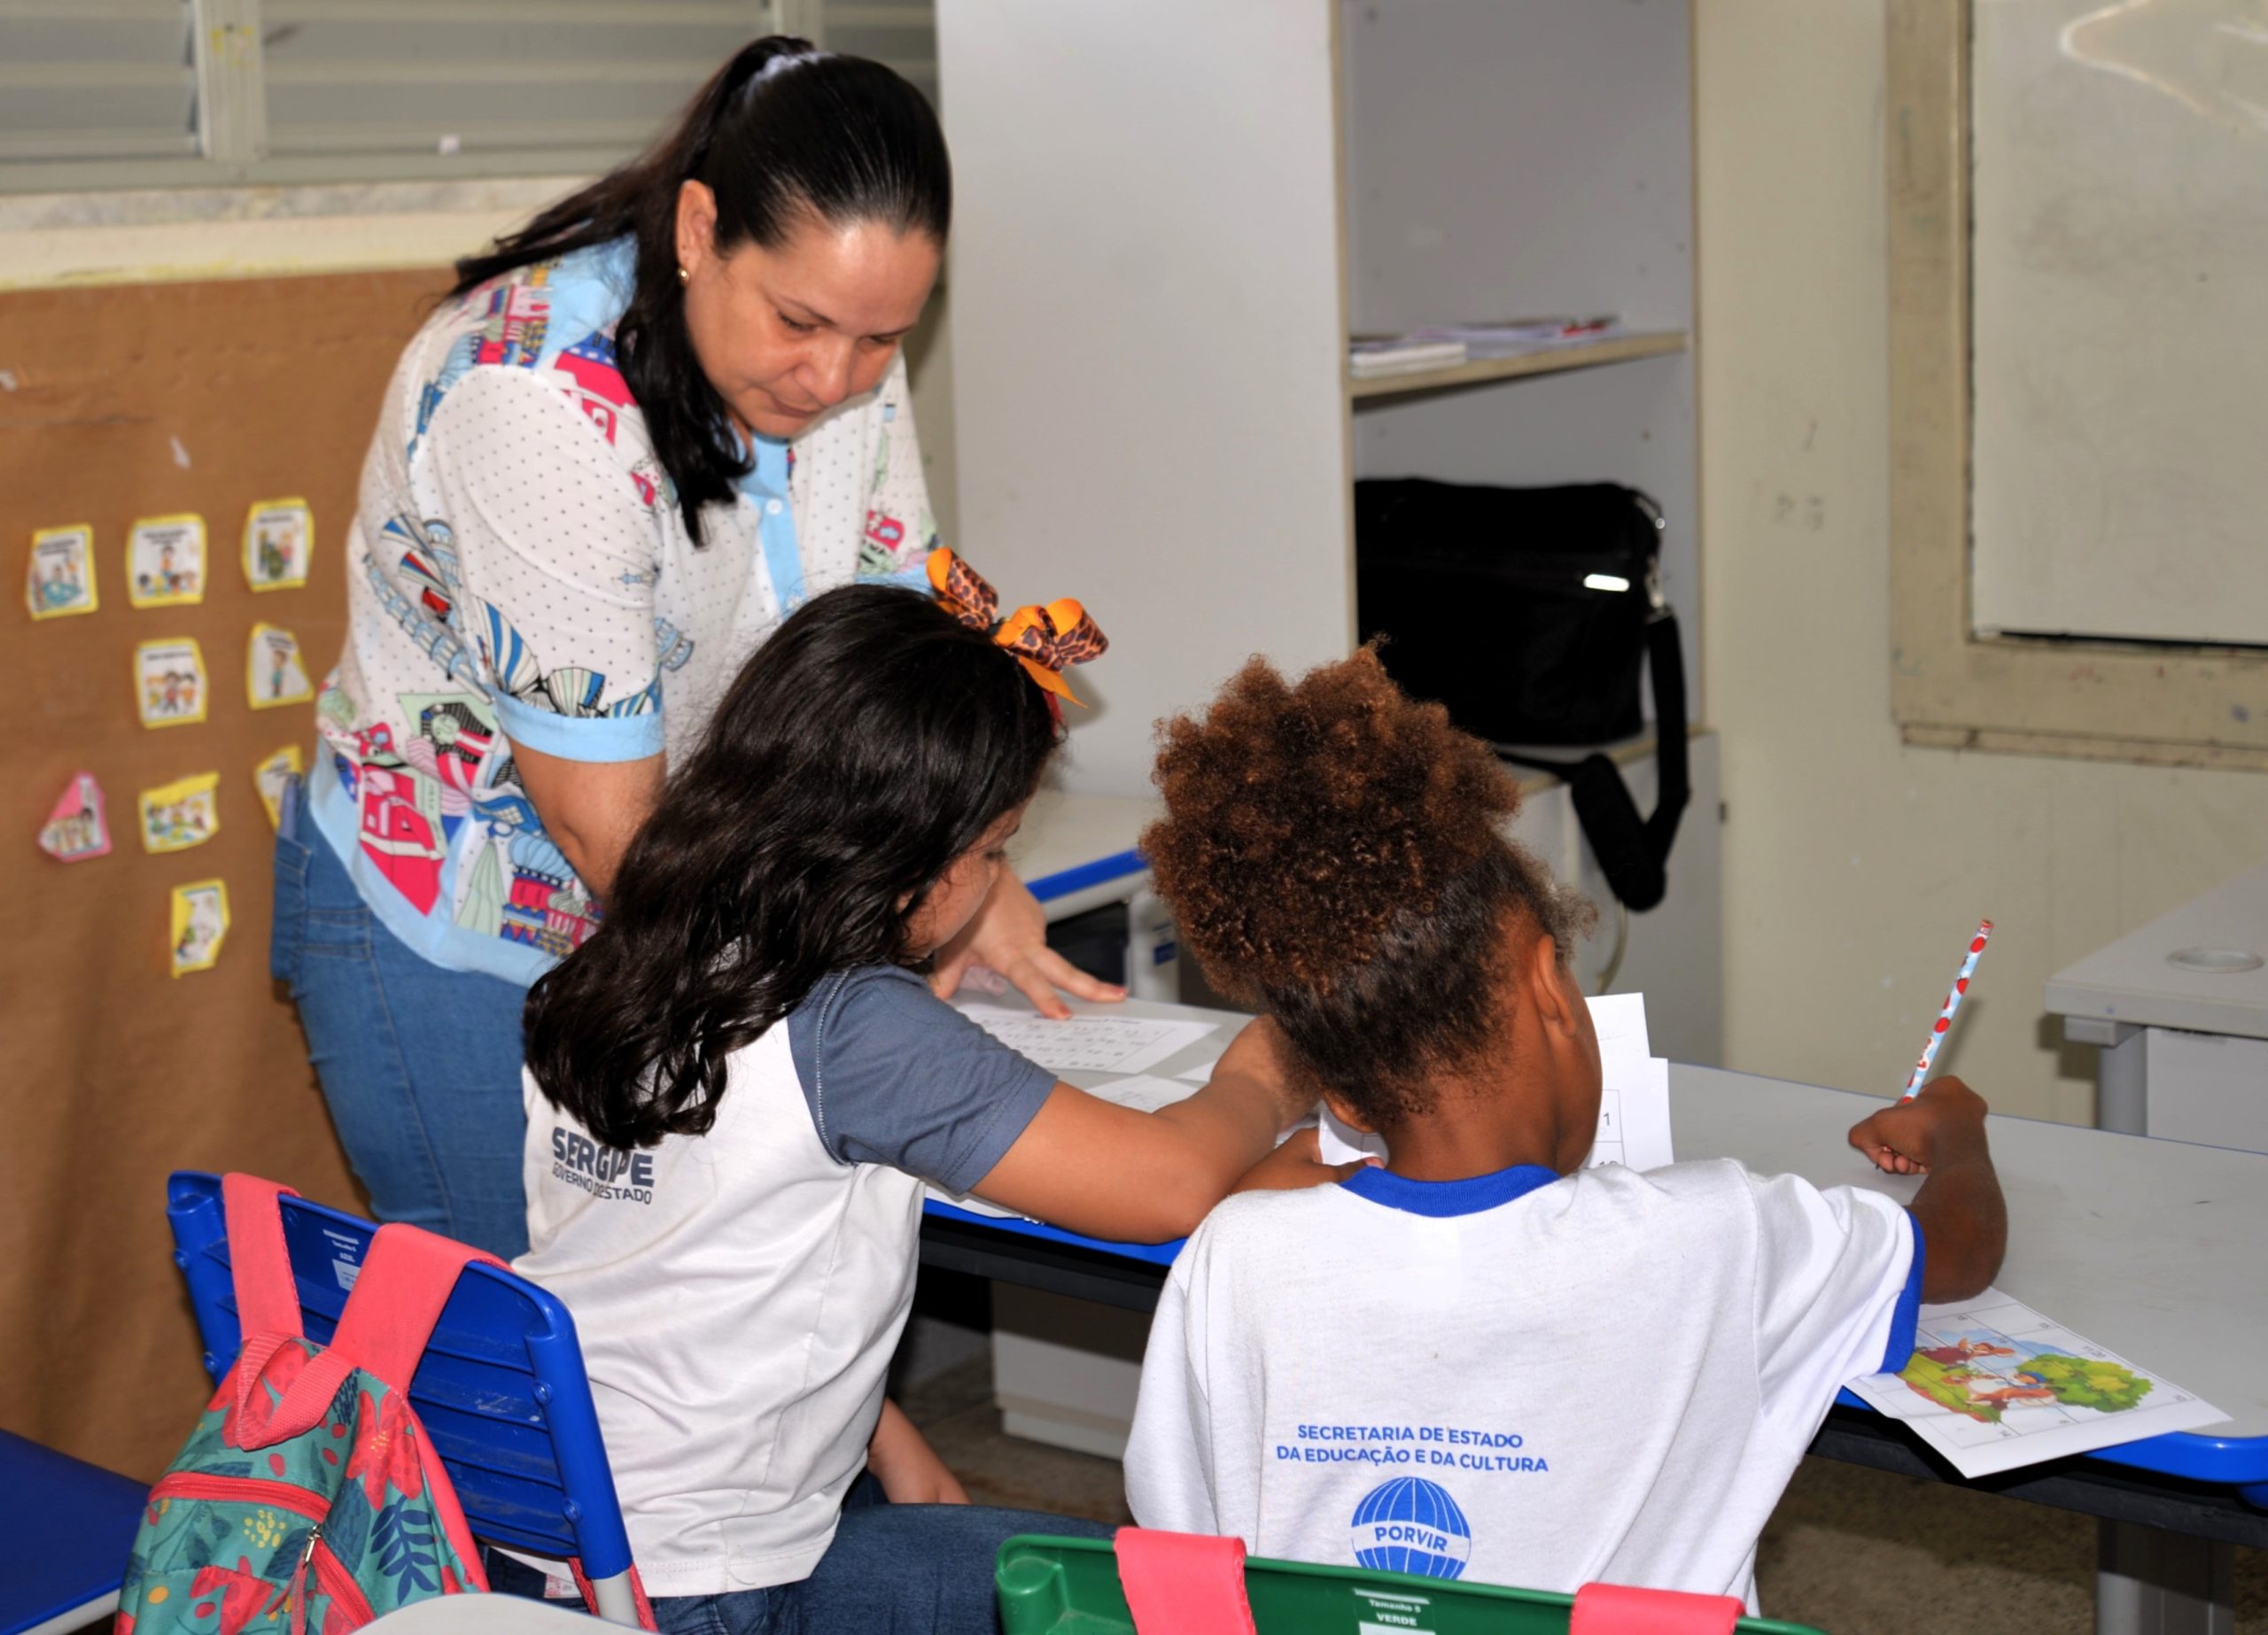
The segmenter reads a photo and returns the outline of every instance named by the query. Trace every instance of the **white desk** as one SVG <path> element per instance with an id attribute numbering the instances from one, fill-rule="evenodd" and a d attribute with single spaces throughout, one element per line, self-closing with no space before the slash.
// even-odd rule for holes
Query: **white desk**
<path id="1" fill-rule="evenodd" d="M 2268 1437 L 2268 1157 L 1995 1115 L 1987 1130 L 2009 1207 L 2009 1251 L 1996 1286 L 2111 1350 L 2155 1368 L 2231 1414 L 2231 1422 L 2194 1433 L 2202 1440 Z M 1711 1069 L 1674 1065 L 1670 1076 L 1675 1148 L 1681 1158 L 1729 1153 L 1760 1173 L 1795 1173 L 1820 1186 L 1852 1185 L 1909 1201 L 1921 1182 L 1877 1172 L 1846 1144 L 1849 1127 L 1883 1104 L 1881 1099 Z M 2262 1444 L 2259 1482 L 2268 1483 L 2268 1441 Z M 2114 1448 L 2098 1457 L 2117 1462 L 2129 1456 Z"/>
<path id="2" fill-rule="evenodd" d="M 2107 1129 L 2268 1151 L 2268 867 L 2225 883 L 2056 973 L 2045 987 L 2046 1009 L 2063 1017 L 2066 1038 L 2099 1046 L 2097 1123 Z"/>
<path id="3" fill-rule="evenodd" d="M 1993 1118 L 1988 1132 L 2009 1206 L 2009 1248 L 1997 1286 L 2111 1350 L 2160 1371 L 2231 1415 L 2225 1424 L 2101 1452 L 2089 1460 L 2171 1478 L 2218 1478 L 2256 1506 L 2268 1506 L 2268 1371 L 2259 1365 L 2268 1326 L 2268 1156 L 2016 1119 Z M 1820 1185 L 1854 1184 L 1908 1201 L 1920 1181 L 1882 1175 L 1847 1147 L 1847 1128 L 1880 1103 L 1870 1097 L 1682 1065 L 1672 1069 L 1672 1118 L 1679 1155 L 1733 1154 L 1756 1170 L 1796 1173 Z M 2233 1557 L 2228 1541 L 2082 1501 L 2068 1505 L 2098 1515 L 2098 1635 L 2223 1635 L 2233 1628 Z M 2025 1484 L 2019 1495 L 2058 1504 L 2054 1490 Z"/>

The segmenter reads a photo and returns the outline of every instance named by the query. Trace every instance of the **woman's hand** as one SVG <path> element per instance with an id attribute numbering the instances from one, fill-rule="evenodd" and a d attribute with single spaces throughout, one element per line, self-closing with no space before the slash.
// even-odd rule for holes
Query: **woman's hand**
<path id="1" fill-rule="evenodd" d="M 1061 1019 L 1071 1013 L 1057 992 L 1059 988 L 1082 999 L 1109 1002 L 1124 998 L 1126 990 L 1082 972 L 1045 944 L 1045 916 L 1036 898 L 1014 873 L 1003 869 L 977 912 L 959 934 L 937 951 L 930 985 L 940 998 L 951 998 L 973 965 L 987 966 L 1026 995 L 1041 1015 Z"/>
<path id="2" fill-rule="evenodd" d="M 868 1467 L 892 1504 L 969 1504 L 969 1496 L 919 1430 L 894 1402 L 886 1398 L 869 1449 Z"/>

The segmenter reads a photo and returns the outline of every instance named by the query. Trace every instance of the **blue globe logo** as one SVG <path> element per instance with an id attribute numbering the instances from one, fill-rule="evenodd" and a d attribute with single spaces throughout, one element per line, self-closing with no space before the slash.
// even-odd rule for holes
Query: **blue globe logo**
<path id="1" fill-rule="evenodd" d="M 1392 1479 L 1367 1493 L 1355 1508 L 1351 1530 L 1355 1558 L 1361 1567 L 1452 1579 L 1462 1576 L 1469 1558 L 1472 1541 L 1467 1518 L 1448 1492 L 1433 1482 L 1409 1476 Z"/>

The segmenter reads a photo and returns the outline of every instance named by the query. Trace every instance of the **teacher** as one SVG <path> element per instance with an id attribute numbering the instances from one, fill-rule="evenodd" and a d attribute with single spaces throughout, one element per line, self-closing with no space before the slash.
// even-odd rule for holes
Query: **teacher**
<path id="1" fill-rule="evenodd" d="M 278 833 L 272 968 L 295 998 L 336 1129 L 376 1211 L 510 1258 L 524 1249 L 521 1013 L 529 984 L 591 934 L 621 855 L 744 660 L 809 595 L 858 578 L 920 585 L 935 537 L 900 350 L 936 283 L 951 217 L 950 160 L 928 102 L 888 67 L 776 35 L 746 46 L 704 87 L 661 143 L 458 266 L 456 287 L 407 346 L 382 404 L 347 546 L 349 619 L 344 650 L 318 701 L 319 752 Z M 1090 999 L 1118 996 L 1046 949 L 1041 910 L 1006 872 L 966 935 L 941 953 L 933 980 L 944 994 L 980 962 L 1060 1015 L 1055 986 Z"/>

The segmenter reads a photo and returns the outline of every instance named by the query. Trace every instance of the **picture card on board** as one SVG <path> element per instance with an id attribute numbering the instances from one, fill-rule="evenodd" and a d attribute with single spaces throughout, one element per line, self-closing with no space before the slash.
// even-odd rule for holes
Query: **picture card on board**
<path id="1" fill-rule="evenodd" d="M 280 827 L 283 799 L 286 784 L 291 778 L 303 774 L 305 770 L 304 755 L 299 746 L 293 744 L 278 748 L 255 764 L 252 775 L 260 800 L 269 818 L 272 828 Z"/>
<path id="2" fill-rule="evenodd" d="M 190 972 L 210 969 L 217 965 L 230 922 L 225 882 L 216 879 L 175 887 L 170 894 L 169 953 L 170 974 L 175 978 Z"/>
<path id="3" fill-rule="evenodd" d="M 98 601 L 91 528 L 82 524 L 35 531 L 32 537 L 27 571 L 27 607 L 35 621 L 97 611 Z"/>
<path id="4" fill-rule="evenodd" d="M 251 708 L 257 709 L 276 708 L 308 701 L 315 695 L 296 637 L 291 631 L 258 622 L 250 633 L 247 660 L 247 693 Z"/>
<path id="5" fill-rule="evenodd" d="M 128 600 L 137 608 L 198 603 L 203 601 L 206 587 L 206 535 L 203 518 L 191 513 L 136 520 L 128 539 L 126 566 Z"/>
<path id="6" fill-rule="evenodd" d="M 243 566 L 248 584 L 256 592 L 300 587 L 307 584 L 313 545 L 312 509 L 306 499 L 295 497 L 255 502 L 248 511 L 243 536 Z"/>
<path id="7" fill-rule="evenodd" d="M 218 773 L 204 773 L 138 792 L 141 839 L 145 852 L 159 853 L 184 850 L 205 843 L 216 833 L 220 825 L 217 804 Z"/>
<path id="8" fill-rule="evenodd" d="M 62 795 L 58 798 L 39 835 L 41 848 L 61 862 L 72 863 L 105 856 L 112 850 L 103 794 L 93 774 L 82 771 L 76 773 Z"/>
<path id="9" fill-rule="evenodd" d="M 137 711 L 143 726 L 154 729 L 205 721 L 209 703 L 206 672 L 199 644 L 192 638 L 151 639 L 136 645 L 135 661 Z"/>

